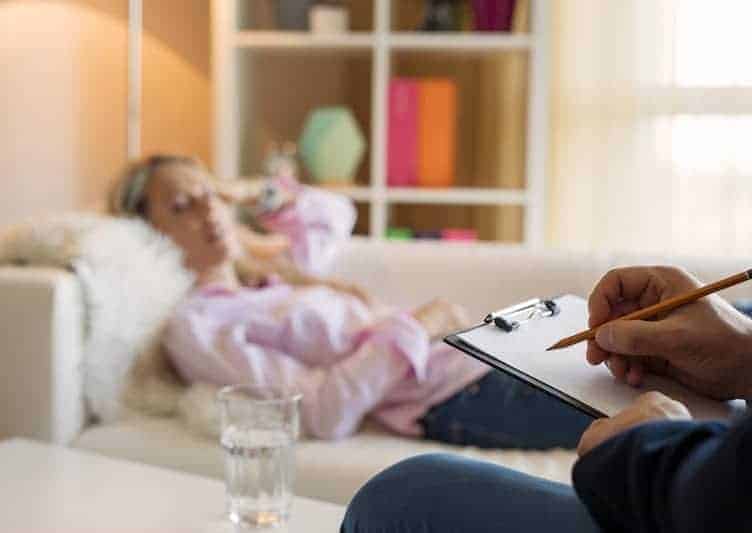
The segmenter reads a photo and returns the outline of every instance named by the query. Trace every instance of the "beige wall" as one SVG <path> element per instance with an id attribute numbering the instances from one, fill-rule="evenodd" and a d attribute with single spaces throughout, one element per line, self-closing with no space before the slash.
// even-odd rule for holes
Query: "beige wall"
<path id="1" fill-rule="evenodd" d="M 210 164 L 211 131 L 210 31 L 210 0 L 144 0 L 144 85 L 142 147 L 145 154 L 161 151 L 170 151 L 195 155 Z"/>
<path id="2" fill-rule="evenodd" d="M 20 1 L 0 0 L 0 225 L 51 212 L 100 206 L 114 174 L 125 162 L 126 40 L 127 0 Z M 166 150 L 196 154 L 208 160 L 210 143 L 209 116 L 209 7 L 203 0 L 161 0 L 145 3 L 143 148 L 145 153 Z"/>

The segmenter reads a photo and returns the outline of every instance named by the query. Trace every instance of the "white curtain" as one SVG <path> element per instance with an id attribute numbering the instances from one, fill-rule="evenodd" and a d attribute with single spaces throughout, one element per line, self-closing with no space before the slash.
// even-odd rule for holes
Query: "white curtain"
<path id="1" fill-rule="evenodd" d="M 736 0 L 553 0 L 552 151 L 549 196 L 549 240 L 552 246 L 591 251 L 623 251 L 712 256 L 727 255 L 752 256 L 752 1 Z"/>

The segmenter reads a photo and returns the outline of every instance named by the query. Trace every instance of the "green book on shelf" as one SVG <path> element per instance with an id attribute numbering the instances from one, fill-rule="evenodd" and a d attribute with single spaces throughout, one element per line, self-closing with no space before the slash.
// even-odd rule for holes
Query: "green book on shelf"
<path id="1" fill-rule="evenodd" d="M 386 235 L 387 239 L 394 240 L 404 240 L 402 241 L 412 240 L 413 236 L 413 232 L 410 228 L 396 227 L 391 227 L 386 229 Z"/>

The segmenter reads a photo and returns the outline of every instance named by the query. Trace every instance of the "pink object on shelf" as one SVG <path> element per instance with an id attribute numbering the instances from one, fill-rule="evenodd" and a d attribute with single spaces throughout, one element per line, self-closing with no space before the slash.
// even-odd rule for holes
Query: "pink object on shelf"
<path id="1" fill-rule="evenodd" d="M 389 186 L 415 186 L 417 182 L 417 152 L 418 104 L 418 83 L 413 80 L 402 78 L 395 78 L 390 81 L 389 94 L 388 121 L 388 143 L 387 182 Z"/>
<path id="2" fill-rule="evenodd" d="M 476 31 L 510 31 L 513 17 L 516 0 L 473 0 L 472 4 Z"/>
<path id="3" fill-rule="evenodd" d="M 441 236 L 442 240 L 457 241 L 464 241 L 468 242 L 477 241 L 477 230 L 472 229 L 448 228 L 441 231 Z"/>

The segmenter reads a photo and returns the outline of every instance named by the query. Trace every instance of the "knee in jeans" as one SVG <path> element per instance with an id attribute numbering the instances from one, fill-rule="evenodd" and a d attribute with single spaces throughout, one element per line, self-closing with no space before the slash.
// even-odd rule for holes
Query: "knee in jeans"
<path id="1" fill-rule="evenodd" d="M 349 504 L 341 530 L 342 533 L 360 533 L 370 531 L 387 531 L 390 524 L 395 524 L 405 517 L 402 514 L 410 493 L 410 485 L 407 480 L 434 470 L 436 465 L 452 456 L 436 453 L 412 457 L 392 465 L 372 478 L 358 491 Z"/>

